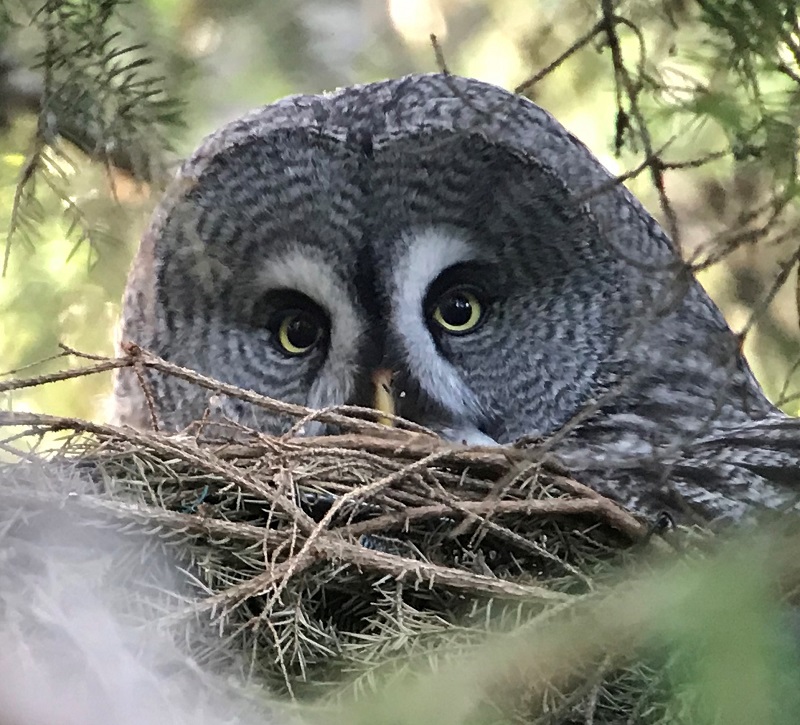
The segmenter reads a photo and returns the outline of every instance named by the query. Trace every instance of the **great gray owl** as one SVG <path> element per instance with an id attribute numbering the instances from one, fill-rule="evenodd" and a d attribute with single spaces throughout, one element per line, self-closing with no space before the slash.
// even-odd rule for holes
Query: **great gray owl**
<path id="1" fill-rule="evenodd" d="M 551 450 L 580 477 L 643 512 L 679 507 L 675 497 L 706 514 L 738 517 L 752 507 L 789 505 L 796 494 L 779 480 L 798 459 L 792 425 L 765 398 L 739 351 L 738 341 L 656 222 L 574 137 L 534 103 L 480 81 L 433 73 L 347 88 L 328 95 L 295 95 L 255 111 L 213 133 L 183 166 L 147 230 L 128 281 L 121 336 L 176 363 L 268 396 L 314 407 L 371 403 L 376 370 L 391 373 L 397 413 L 457 441 L 506 444 L 526 435 L 552 441 Z M 209 409 L 208 393 L 176 379 L 154 375 L 150 381 L 163 425 L 177 431 Z M 122 371 L 116 385 L 117 421 L 138 426 L 148 425 L 143 395 L 131 371 Z M 291 422 L 225 398 L 211 412 L 276 434 Z"/>

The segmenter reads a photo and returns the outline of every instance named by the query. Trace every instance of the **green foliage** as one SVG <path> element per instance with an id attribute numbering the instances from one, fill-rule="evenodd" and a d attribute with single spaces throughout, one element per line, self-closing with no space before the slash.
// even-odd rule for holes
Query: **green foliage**
<path id="1" fill-rule="evenodd" d="M 130 258 L 175 147 L 185 155 L 203 134 L 249 108 L 285 95 L 436 67 L 425 29 L 416 36 L 380 3 L 342 4 L 338 21 L 327 3 L 296 1 L 218 3 L 159 0 L 130 4 L 115 0 L 49 0 L 33 10 L 20 0 L 0 3 L 0 43 L 42 81 L 37 113 L 13 108 L 8 126 L 0 128 L 0 227 L 9 231 L 7 271 L 0 281 L 0 370 L 16 368 L 59 354 L 59 341 L 86 352 L 111 354 L 111 331 Z M 574 51 L 525 90 L 585 141 L 615 174 L 644 165 L 627 183 L 670 230 L 735 328 L 747 331 L 746 351 L 768 393 L 796 412 L 798 341 L 797 298 L 797 161 L 800 118 L 800 28 L 793 0 L 626 1 L 593 3 L 516 0 L 413 3 L 409 0 L 392 8 L 436 6 L 447 24 L 439 39 L 449 68 L 514 87 L 575 45 Z M 474 708 L 495 681 L 488 673 L 535 669 L 560 672 L 590 661 L 597 674 L 576 697 L 572 722 L 613 722 L 622 711 L 638 723 L 792 723 L 800 721 L 798 647 L 786 637 L 788 615 L 775 588 L 794 544 L 780 556 L 768 539 L 756 545 L 734 543 L 718 557 L 686 556 L 683 563 L 596 587 L 591 609 L 577 606 L 540 618 L 518 605 L 473 610 L 457 624 L 386 594 L 370 612 L 371 642 L 353 636 L 339 646 L 340 665 L 350 678 L 348 692 L 367 697 L 342 706 L 341 722 L 526 722 Z M 81 378 L 18 394 L 3 405 L 98 418 L 109 379 Z M 280 643 L 297 645 L 290 675 L 297 680 L 326 660 L 332 640 L 331 623 L 298 619 L 296 607 L 280 613 L 295 620 Z M 262 542 L 231 554 L 216 542 L 196 557 L 210 572 L 226 554 L 239 568 L 214 581 L 222 585 L 237 581 L 245 564 L 263 575 Z M 534 678 L 536 702 L 553 712 L 565 693 Z M 76 364 L 75 358 L 59 358 L 27 369 L 30 374 Z M 180 117 L 189 122 L 185 138 L 176 140 Z M 158 460 L 149 475 L 170 469 Z M 186 102 L 185 114 L 174 101 L 179 92 Z M 346 573 L 363 584 L 366 579 L 353 569 Z M 594 701 L 591 718 L 581 709 Z"/>
<path id="2" fill-rule="evenodd" d="M 745 349 L 768 394 L 796 410 L 798 342 L 791 232 L 797 222 L 797 138 L 800 80 L 797 17 L 792 1 L 711 0 L 695 3 L 629 1 L 593 4 L 474 0 L 468 10 L 435 0 L 391 4 L 392 15 L 372 15 L 354 8 L 333 15 L 309 2 L 207 4 L 178 0 L 137 3 L 85 0 L 50 0 L 38 6 L 11 0 L 3 4 L 0 29 L 6 52 L 37 73 L 42 83 L 41 111 L 36 117 L 21 111 L 0 139 L 0 213 L 11 241 L 0 301 L 6 321 L 0 341 L 0 369 L 15 368 L 58 353 L 59 339 L 93 351 L 110 352 L 111 330 L 127 265 L 151 205 L 150 194 L 168 166 L 181 115 L 190 125 L 179 150 L 186 154 L 201 135 L 248 108 L 290 92 L 309 91 L 416 70 L 433 70 L 437 62 L 419 20 L 423 7 L 438 8 L 439 38 L 448 67 L 511 86 L 549 63 L 592 27 L 594 31 L 561 63 L 527 90 L 589 145 L 617 173 L 639 165 L 651 153 L 655 162 L 627 182 L 673 233 L 688 258 L 701 264 L 701 277 L 736 328 L 748 330 Z M 87 413 L 108 383 L 86 381 L 71 391 L 62 388 L 55 397 L 41 390 L 17 400 L 17 404 Z M 69 279 L 86 312 L 77 316 L 68 295 L 57 292 Z M 78 339 L 59 320 L 92 330 Z M 772 289 L 783 265 L 790 266 L 778 289 Z M 611 37 L 602 21 L 613 19 Z M 179 114 L 178 93 L 187 104 Z"/>
<path id="3" fill-rule="evenodd" d="M 0 35 L 12 35 L 11 30 L 29 22 L 37 32 L 27 51 L 40 82 L 21 90 L 27 105 L 39 107 L 36 117 L 6 109 L 12 123 L 0 139 L 0 215 L 4 231 L 4 256 L 0 308 L 4 321 L 0 344 L 0 367 L 8 369 L 45 359 L 27 372 L 43 372 L 64 365 L 64 358 L 46 361 L 59 353 L 58 343 L 67 343 L 85 352 L 112 354 L 110 335 L 135 239 L 129 231 L 141 229 L 150 185 L 157 187 L 164 180 L 170 145 L 167 137 L 180 121 L 179 102 L 165 90 L 165 77 L 157 75 L 143 43 L 133 41 L 119 18 L 122 3 L 90 0 L 50 0 L 29 16 L 22 5 L 8 5 Z M 90 416 L 95 414 L 109 378 L 71 382 L 46 400 L 50 411 Z M 8 404 L 24 408 L 44 399 L 41 393 L 18 396 Z"/>
<path id="4" fill-rule="evenodd" d="M 712 557 L 659 567 L 641 576 L 631 576 L 579 604 L 486 639 L 481 646 L 448 659 L 442 652 L 441 663 L 431 674 L 418 671 L 361 702 L 344 709 L 336 723 L 392 722 L 401 725 L 424 722 L 452 725 L 502 723 L 676 723 L 742 725 L 787 725 L 800 720 L 800 700 L 797 689 L 800 667 L 797 643 L 787 637 L 787 614 L 774 593 L 775 576 L 782 565 L 775 557 L 775 548 L 786 544 L 771 534 L 758 541 L 731 541 Z M 487 713 L 480 701 L 495 694 L 505 678 L 519 678 L 532 690 L 531 699 L 541 698 L 554 706 L 561 686 L 548 696 L 550 684 L 574 676 L 590 661 L 601 662 L 600 677 L 588 686 L 595 693 L 567 718 L 543 711 L 537 719 L 506 712 Z M 618 675 L 609 674 L 618 658 L 628 662 L 628 670 Z"/>

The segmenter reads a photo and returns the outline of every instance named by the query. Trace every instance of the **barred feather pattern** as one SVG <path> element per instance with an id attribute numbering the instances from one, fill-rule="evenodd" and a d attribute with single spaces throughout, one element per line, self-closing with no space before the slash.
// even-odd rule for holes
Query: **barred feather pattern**
<path id="1" fill-rule="evenodd" d="M 794 422 L 770 405 L 741 354 L 738 340 L 656 221 L 577 139 L 544 110 L 523 98 L 480 81 L 432 73 L 342 89 L 329 95 L 295 95 L 258 109 L 209 136 L 182 167 L 145 233 L 126 291 L 121 335 L 170 360 L 271 397 L 315 407 L 369 402 L 369 375 L 379 365 L 394 370 L 400 414 L 457 441 L 511 443 L 522 437 L 534 437 L 582 478 L 638 511 L 650 514 L 664 507 L 682 516 L 688 508 L 704 516 L 740 519 L 752 511 L 792 506 L 800 448 Z M 226 399 L 214 401 L 185 383 L 154 374 L 151 381 L 162 422 L 173 431 L 208 413 L 275 433 L 284 432 L 292 422 Z M 261 299 L 288 290 L 308 296 L 330 322 L 324 345 L 291 359 L 281 353 L 260 316 Z M 442 335 L 428 317 L 427 298 L 455 269 L 484 294 L 485 321 L 470 335 Z M 138 426 L 148 425 L 145 400 L 131 371 L 121 371 L 116 380 L 116 420 Z"/>

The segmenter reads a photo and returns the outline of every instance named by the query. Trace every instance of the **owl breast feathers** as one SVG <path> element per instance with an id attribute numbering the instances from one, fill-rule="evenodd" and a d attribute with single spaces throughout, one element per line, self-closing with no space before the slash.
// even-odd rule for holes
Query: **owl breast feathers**
<path id="1" fill-rule="evenodd" d="M 687 504 L 706 514 L 739 517 L 756 507 L 788 505 L 795 492 L 768 472 L 771 442 L 786 455 L 781 466 L 796 466 L 799 455 L 785 446 L 792 424 L 766 400 L 739 352 L 738 341 L 656 222 L 574 137 L 542 109 L 525 99 L 477 80 L 432 73 L 347 88 L 328 95 L 296 95 L 258 109 L 212 134 L 182 167 L 154 216 L 133 266 L 125 297 L 121 336 L 173 362 L 265 395 L 314 408 L 343 404 L 374 405 L 391 379 L 391 409 L 455 441 L 508 444 L 525 435 L 552 442 L 551 450 L 582 478 L 644 512 Z M 234 400 L 214 396 L 179 379 L 153 374 L 149 381 L 162 425 L 175 431 L 208 414 L 274 433 L 286 432 L 292 421 Z M 114 390 L 118 422 L 148 426 L 144 395 L 131 371 L 121 371 Z M 757 452 L 763 465 L 747 467 Z"/>

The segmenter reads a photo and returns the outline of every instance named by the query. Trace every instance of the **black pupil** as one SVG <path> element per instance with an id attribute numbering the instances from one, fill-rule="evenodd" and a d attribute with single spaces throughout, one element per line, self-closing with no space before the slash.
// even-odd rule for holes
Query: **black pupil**
<path id="1" fill-rule="evenodd" d="M 445 298 L 440 307 L 441 318 L 449 325 L 455 327 L 460 327 L 467 324 L 470 320 L 472 315 L 472 304 L 468 298 L 463 294 L 459 293 L 454 293 Z"/>
<path id="2" fill-rule="evenodd" d="M 301 349 L 305 349 L 309 348 L 316 343 L 319 335 L 319 326 L 316 320 L 308 315 L 302 313 L 295 316 L 288 324 L 286 328 L 286 335 L 289 342 L 295 347 Z"/>

